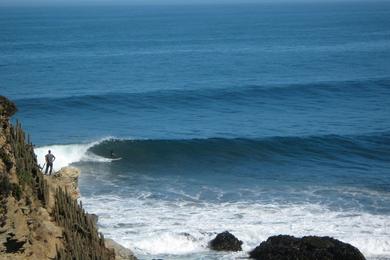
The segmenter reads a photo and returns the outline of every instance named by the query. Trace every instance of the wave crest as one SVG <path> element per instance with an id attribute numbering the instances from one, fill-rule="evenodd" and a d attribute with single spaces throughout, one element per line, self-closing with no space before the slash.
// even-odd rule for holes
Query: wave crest
<path id="1" fill-rule="evenodd" d="M 102 157 L 90 152 L 89 153 L 89 149 L 94 146 L 98 145 L 106 140 L 108 140 L 111 138 L 105 138 L 98 141 L 82 144 L 65 144 L 51 145 L 39 147 L 34 149 L 39 164 L 42 165 L 46 162 L 44 158 L 49 149 L 55 155 L 56 159 L 53 165 L 54 170 L 58 170 L 63 167 L 68 166 L 73 163 L 84 161 L 107 162 L 113 161 L 111 159 Z"/>

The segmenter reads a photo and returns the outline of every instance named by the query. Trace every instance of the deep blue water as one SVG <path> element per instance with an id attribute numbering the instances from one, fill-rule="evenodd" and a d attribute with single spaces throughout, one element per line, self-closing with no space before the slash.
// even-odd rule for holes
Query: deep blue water
<path id="1" fill-rule="evenodd" d="M 88 210 L 100 216 L 99 224 L 104 233 L 131 248 L 143 259 L 158 257 L 166 259 L 231 259 L 245 254 L 215 254 L 207 249 L 207 241 L 220 231 L 230 230 L 244 241 L 244 251 L 248 251 L 270 235 L 284 234 L 301 235 L 330 235 L 357 246 L 369 258 L 390 258 L 390 20 L 390 3 L 382 2 L 350 3 L 181 6 L 69 7 L 0 8 L 0 93 L 14 100 L 20 110 L 16 115 L 37 145 L 36 153 L 41 158 L 49 147 L 57 157 L 56 168 L 70 164 L 81 168 L 80 187 L 83 201 Z M 110 161 L 111 150 L 122 160 Z"/>

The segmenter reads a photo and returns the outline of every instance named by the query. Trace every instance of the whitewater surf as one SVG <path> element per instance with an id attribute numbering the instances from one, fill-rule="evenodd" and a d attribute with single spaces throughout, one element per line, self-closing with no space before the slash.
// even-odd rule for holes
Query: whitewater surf
<path id="1" fill-rule="evenodd" d="M 40 158 L 50 148 L 58 159 L 56 167 L 71 165 L 78 167 L 82 172 L 80 179 L 81 199 L 87 210 L 99 216 L 99 225 L 104 233 L 135 251 L 137 255 L 165 257 L 169 255 L 169 259 L 196 258 L 200 253 L 206 257 L 216 257 L 208 250 L 208 243 L 217 233 L 228 229 L 243 241 L 244 252 L 219 256 L 228 259 L 245 256 L 246 252 L 271 235 L 286 234 L 301 236 L 313 234 L 331 236 L 356 246 L 368 257 L 388 255 L 388 238 L 390 234 L 386 227 L 390 221 L 388 205 L 390 197 L 387 193 L 372 189 L 380 185 L 374 177 L 371 181 L 364 173 L 368 163 L 384 168 L 390 155 L 388 151 L 389 134 L 371 134 L 357 136 L 319 136 L 252 139 L 223 139 L 219 138 L 176 140 L 120 139 L 109 137 L 91 143 L 47 146 L 36 148 L 36 153 Z M 306 168 L 314 167 L 319 161 L 324 162 L 333 173 L 325 178 L 322 171 L 302 172 Z M 335 169 L 341 164 L 353 168 L 349 175 Z M 107 158 L 113 149 L 122 160 Z M 356 158 L 344 157 L 345 153 L 354 154 Z M 366 181 L 365 186 L 361 185 L 363 177 Z"/>

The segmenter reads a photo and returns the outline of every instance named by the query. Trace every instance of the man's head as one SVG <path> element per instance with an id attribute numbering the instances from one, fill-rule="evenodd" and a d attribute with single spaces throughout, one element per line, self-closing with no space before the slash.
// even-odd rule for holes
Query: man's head
<path id="1" fill-rule="evenodd" d="M 49 155 L 51 152 L 51 150 L 48 150 Z"/>

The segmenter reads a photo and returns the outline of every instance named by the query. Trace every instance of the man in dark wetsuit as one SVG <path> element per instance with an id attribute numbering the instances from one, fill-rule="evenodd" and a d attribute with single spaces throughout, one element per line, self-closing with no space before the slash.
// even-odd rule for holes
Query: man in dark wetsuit
<path id="1" fill-rule="evenodd" d="M 53 162 L 54 162 L 56 158 L 55 157 L 52 153 L 51 155 L 51 150 L 49 150 L 47 155 L 45 155 L 46 167 L 45 174 L 49 173 L 48 172 L 49 166 L 50 168 L 49 176 L 50 174 L 51 176 L 53 166 Z"/>
<path id="2" fill-rule="evenodd" d="M 110 154 L 111 158 L 115 158 L 116 156 L 113 150 L 110 150 Z"/>

